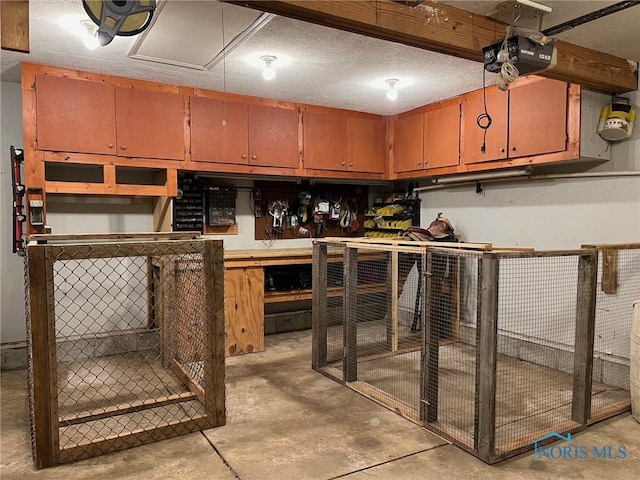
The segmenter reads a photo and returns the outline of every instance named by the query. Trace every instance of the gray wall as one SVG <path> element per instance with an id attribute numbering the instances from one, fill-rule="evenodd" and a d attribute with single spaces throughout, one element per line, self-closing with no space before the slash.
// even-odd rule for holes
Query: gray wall
<path id="1" fill-rule="evenodd" d="M 11 170 L 9 154 L 9 148 L 12 144 L 17 148 L 22 148 L 22 120 L 21 85 L 3 82 L 0 87 L 0 114 L 1 120 L 0 139 L 0 339 L 2 343 L 25 340 L 24 315 L 24 296 L 23 265 L 22 258 L 12 253 L 12 207 Z"/>

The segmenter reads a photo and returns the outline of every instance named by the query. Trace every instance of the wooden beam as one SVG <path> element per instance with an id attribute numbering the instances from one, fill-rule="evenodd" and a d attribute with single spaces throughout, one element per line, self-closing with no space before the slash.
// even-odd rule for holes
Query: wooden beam
<path id="1" fill-rule="evenodd" d="M 0 1 L 0 23 L 1 49 L 29 53 L 29 4 L 28 0 L 13 0 L 9 1 Z"/>
<path id="2" fill-rule="evenodd" d="M 505 24 L 490 18 L 430 0 L 414 7 L 388 0 L 336 1 L 292 0 L 273 1 L 269 0 L 222 0 L 228 2 L 301 20 L 454 56 L 475 61 L 482 62 L 482 48 L 502 39 L 506 34 Z M 557 62 L 555 66 L 538 74 L 545 77 L 552 78 L 610 93 L 618 93 L 637 90 L 638 80 L 632 64 L 625 59 L 561 41 L 556 42 Z"/>

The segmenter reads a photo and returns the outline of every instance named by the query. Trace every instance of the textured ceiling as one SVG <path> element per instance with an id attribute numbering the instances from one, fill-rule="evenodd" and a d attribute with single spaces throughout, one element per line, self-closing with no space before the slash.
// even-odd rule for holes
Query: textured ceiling
<path id="1" fill-rule="evenodd" d="M 211 70 L 199 70 L 163 64 L 126 57 L 137 37 L 116 37 L 110 45 L 91 51 L 86 49 L 76 35 L 65 30 L 60 23 L 64 15 L 79 20 L 87 17 L 79 0 L 30 0 L 31 54 L 1 51 L 2 81 L 19 82 L 19 62 L 26 61 L 95 72 L 256 96 L 384 114 L 394 114 L 482 87 L 482 64 L 376 39 L 280 17 L 276 17 Z M 562 38 L 581 44 L 597 41 L 603 44 L 594 48 L 634 59 L 640 59 L 638 31 L 640 5 L 563 34 Z M 545 4 L 562 4 L 563 16 L 544 22 L 553 25 L 614 2 L 556 1 Z M 278 74 L 275 80 L 266 81 L 261 78 L 260 55 L 278 56 L 274 66 Z M 445 2 L 484 14 L 494 9 L 501 2 L 471 1 L 467 2 Z M 399 97 L 394 103 L 385 98 L 386 78 L 398 78 Z M 613 40 L 628 47 L 628 55 L 612 49 Z M 215 1 L 209 0 L 215 11 L 220 11 Z M 626 24 L 626 34 L 618 27 Z M 190 48 L 200 48 L 195 41 Z M 239 8 L 225 4 L 223 8 Z M 187 28 L 183 35 L 191 34 Z M 616 21 L 618 15 L 624 19 Z"/>

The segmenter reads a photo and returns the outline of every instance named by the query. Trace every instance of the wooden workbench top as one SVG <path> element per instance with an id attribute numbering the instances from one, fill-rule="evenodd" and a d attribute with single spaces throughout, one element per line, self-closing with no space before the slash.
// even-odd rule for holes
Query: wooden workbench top
<path id="1" fill-rule="evenodd" d="M 239 250 L 225 250 L 224 254 L 225 266 L 227 268 L 259 267 L 277 265 L 312 264 L 312 248 L 294 248 L 292 249 L 261 249 Z"/>

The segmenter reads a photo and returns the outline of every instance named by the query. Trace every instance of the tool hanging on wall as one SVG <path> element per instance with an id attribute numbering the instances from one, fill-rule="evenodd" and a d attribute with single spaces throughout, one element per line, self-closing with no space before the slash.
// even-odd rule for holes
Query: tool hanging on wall
<path id="1" fill-rule="evenodd" d="M 23 203 L 25 192 L 25 186 L 21 181 L 21 166 L 24 161 L 24 153 L 22 149 L 16 149 L 12 146 L 10 146 L 11 167 L 12 177 L 13 205 L 13 237 L 12 252 L 24 256 L 25 254 L 25 248 L 23 236 L 23 225 L 26 220 Z"/>

